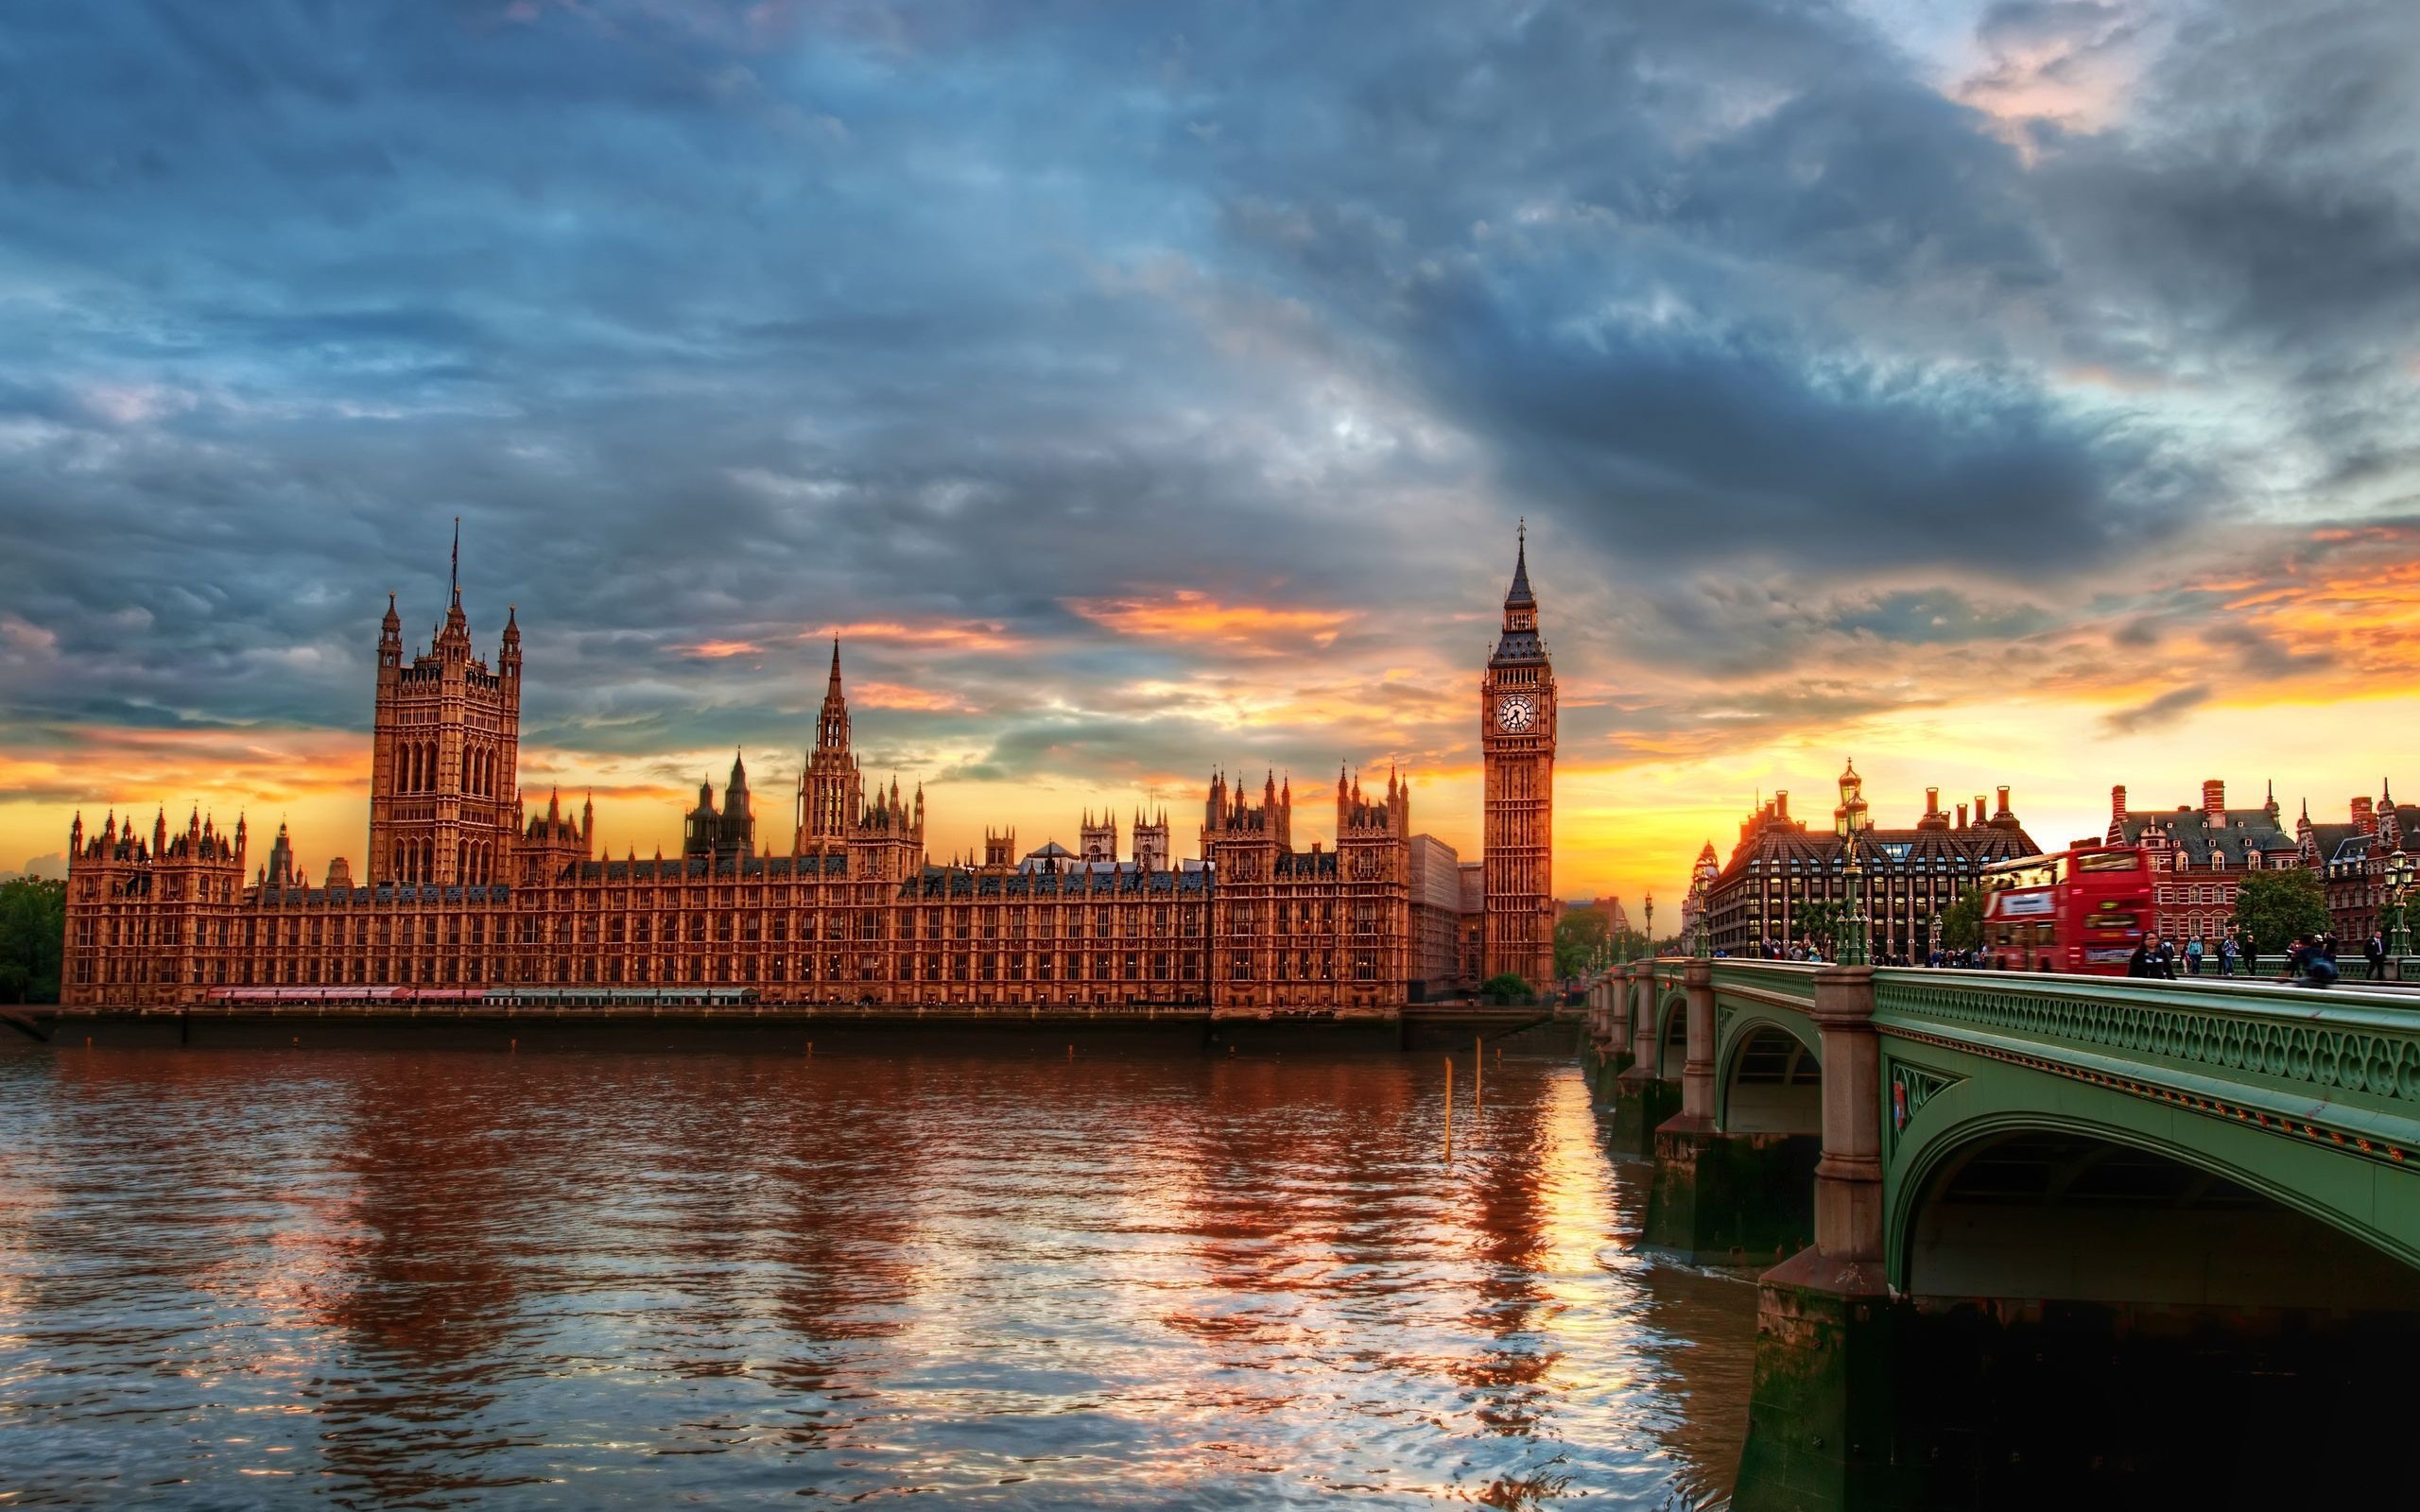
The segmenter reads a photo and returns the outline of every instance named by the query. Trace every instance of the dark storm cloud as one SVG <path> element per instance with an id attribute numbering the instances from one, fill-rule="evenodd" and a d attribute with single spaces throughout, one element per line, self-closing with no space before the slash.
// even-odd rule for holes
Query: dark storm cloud
<path id="1" fill-rule="evenodd" d="M 852 673 L 932 696 L 881 716 L 901 754 L 980 773 L 1193 768 L 1233 725 L 1098 695 L 1222 667 L 1218 646 L 1135 643 L 1069 604 L 1209 587 L 1232 602 L 1383 612 L 1357 637 L 1477 638 L 1437 606 L 1485 610 L 1504 571 L 1494 531 L 1524 510 L 1557 545 L 1573 607 L 1618 602 L 1634 643 L 1715 673 L 1820 640 L 1941 644 L 2035 628 L 2039 587 L 2244 509 L 2236 469 L 2163 414 L 2062 386 L 2059 368 L 2090 361 L 2180 383 L 2230 355 L 2293 383 L 2345 473 L 2394 477 L 2410 438 L 2380 385 L 2414 301 L 2408 98 L 2390 73 L 2410 24 L 2383 7 L 2270 23 L 2256 9 L 2192 14 L 2144 82 L 2145 114 L 2109 131 L 2012 128 L 1943 94 L 1893 40 L 1839 6 L 1658 0 L 1642 5 L 1201 7 L 460 5 L 52 8 L 12 18 L 0 93 L 0 607 L 46 648 L 0 660 L 0 707 L 20 725 L 363 725 L 373 624 L 392 586 L 415 638 L 441 612 L 445 533 L 463 516 L 466 600 L 484 648 L 513 600 L 531 637 L 532 742 L 606 753 L 794 741 L 821 687 L 819 625 L 994 624 L 998 644 L 853 644 Z M 1986 47 L 2106 49 L 2136 28 L 2088 5 L 1999 5 L 1982 20 Z M 1839 580 L 1877 568 L 1907 581 L 2016 581 L 2007 600 L 1932 587 L 1847 593 Z M 1264 730 L 1236 759 L 1327 761 L 1333 737 Z M 686 659 L 680 646 L 758 644 L 754 657 Z M 1780 571 L 1768 605 L 1741 581 Z"/>
<path id="2" fill-rule="evenodd" d="M 1987 562 L 1997 572 L 2043 572 L 2154 538 L 2175 525 L 2204 474 L 2160 437 L 2116 415 L 2077 413 L 1966 317 L 2034 301 L 2059 271 L 2016 154 L 1975 114 L 1913 83 L 1885 40 L 1823 9 L 1733 5 L 1713 17 L 1698 8 L 1547 9 L 1466 39 L 1458 69 L 1390 87 L 1403 42 L 1355 60 L 1357 88 L 1255 93 L 1236 107 L 1297 126 L 1303 99 L 1333 98 L 1320 129 L 1292 131 L 1270 176 L 1256 155 L 1230 210 L 1239 233 L 1395 346 L 1428 396 L 1485 438 L 1507 488 L 1596 529 L 1616 550 L 1671 562 L 1752 558 L 1808 565 Z M 1859 343 L 1828 316 L 1836 300 L 1877 292 L 1941 316 L 1946 331 L 1914 352 Z M 1369 198 L 1386 164 L 1402 182 L 1431 185 L 1417 204 Z M 1411 87 L 1443 103 L 1408 109 Z"/>
<path id="3" fill-rule="evenodd" d="M 2399 4 L 2289 4 L 2234 0 L 2184 10 L 2137 87 L 2135 122 L 2097 133 L 2043 129 L 2036 183 L 2045 221 L 2058 226 L 2076 285 L 2100 295 L 2102 321 L 2073 318 L 2071 346 L 2087 360 L 2192 384 L 2271 385 L 2296 446 L 2313 454 L 2309 485 L 2322 507 L 2411 495 L 2416 449 L 2409 404 L 2394 396 L 2409 382 L 2409 332 L 2420 318 L 2420 163 L 2410 150 L 2420 126 L 2413 60 L 2420 57 L 2420 9 Z"/>

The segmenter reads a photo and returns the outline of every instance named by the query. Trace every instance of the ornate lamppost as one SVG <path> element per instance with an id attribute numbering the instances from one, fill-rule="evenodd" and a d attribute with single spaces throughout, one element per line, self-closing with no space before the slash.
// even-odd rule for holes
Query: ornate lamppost
<path id="1" fill-rule="evenodd" d="M 1693 881 L 1691 889 L 1692 906 L 1691 912 L 1695 925 L 1692 943 L 1692 954 L 1699 958 L 1711 958 L 1710 928 L 1707 917 L 1706 895 L 1703 878 Z"/>
<path id="2" fill-rule="evenodd" d="M 2394 913 L 2394 925 L 2389 937 L 2389 954 L 2398 960 L 2412 952 L 2406 907 L 2407 893 L 2415 872 L 2413 860 L 2399 847 L 2388 859 L 2386 873 Z"/>
<path id="3" fill-rule="evenodd" d="M 1943 923 L 1941 914 L 1936 909 L 1930 916 L 1928 938 L 1928 961 L 1939 956 L 1942 950 Z"/>
<path id="4" fill-rule="evenodd" d="M 1857 837 L 1853 833 L 1845 841 L 1847 853 L 1843 873 L 1848 898 L 1848 913 L 1836 952 L 1837 963 L 1842 965 L 1870 965 L 1870 955 L 1866 935 L 1868 921 L 1863 898 L 1863 872 Z"/>
<path id="5" fill-rule="evenodd" d="M 1648 945 L 1647 954 L 1651 959 L 1657 953 L 1652 929 L 1652 918 L 1654 910 L 1654 902 L 1651 890 L 1644 895 L 1643 905 L 1645 923 L 1645 934 Z"/>

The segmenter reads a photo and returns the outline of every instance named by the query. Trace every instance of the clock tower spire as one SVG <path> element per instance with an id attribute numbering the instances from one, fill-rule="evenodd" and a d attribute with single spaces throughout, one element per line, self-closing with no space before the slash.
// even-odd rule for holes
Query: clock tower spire
<path id="1" fill-rule="evenodd" d="M 1556 691 L 1550 662 L 1537 628 L 1537 605 L 1527 575 L 1525 521 L 1521 527 L 1512 585 L 1504 601 L 1502 630 L 1481 680 L 1481 739 L 1484 775 L 1483 861 L 1485 905 L 1482 979 L 1512 972 L 1542 991 L 1553 975 L 1553 902 L 1551 885 L 1552 776 L 1555 753 Z"/>

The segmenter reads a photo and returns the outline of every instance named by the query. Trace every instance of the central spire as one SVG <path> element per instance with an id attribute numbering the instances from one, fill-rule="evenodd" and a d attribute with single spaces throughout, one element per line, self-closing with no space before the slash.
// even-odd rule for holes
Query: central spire
<path id="1" fill-rule="evenodd" d="M 1526 517 L 1521 520 L 1518 529 L 1515 571 L 1505 602 L 1508 610 L 1517 607 L 1534 608 L 1535 602 L 1527 575 L 1526 562 Z"/>
<path id="2" fill-rule="evenodd" d="M 845 751 L 849 744 L 849 725 L 842 684 L 839 643 L 837 635 L 834 640 L 827 687 L 819 720 L 818 746 L 824 750 Z"/>
<path id="3" fill-rule="evenodd" d="M 1538 633 L 1538 607 L 1528 576 L 1526 558 L 1526 519 L 1520 524 L 1513 576 L 1503 605 L 1502 632 L 1491 664 L 1542 662 L 1546 653 Z"/>

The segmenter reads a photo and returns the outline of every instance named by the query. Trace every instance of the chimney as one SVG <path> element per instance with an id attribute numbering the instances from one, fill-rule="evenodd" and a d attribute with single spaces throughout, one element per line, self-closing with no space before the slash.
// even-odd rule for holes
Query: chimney
<path id="1" fill-rule="evenodd" d="M 2202 806 L 2205 816 L 2215 821 L 2225 810 L 2224 784 L 2221 780 L 2212 779 L 2204 781 L 2202 787 Z"/>
<path id="2" fill-rule="evenodd" d="M 2357 833 L 2364 835 L 2376 833 L 2377 827 L 2372 799 L 2365 796 L 2351 799 L 2351 818 Z"/>
<path id="3" fill-rule="evenodd" d="M 1789 817 L 1788 799 L 1788 790 L 1776 790 L 1774 797 L 1775 812 L 1778 818 L 1787 821 Z"/>
<path id="4" fill-rule="evenodd" d="M 1962 802 L 1957 805 L 1957 827 L 1962 830 L 1968 827 L 1968 807 L 1966 803 Z"/>
<path id="5" fill-rule="evenodd" d="M 2000 785 L 1996 789 L 1997 801 L 1993 816 L 1995 823 L 2004 819 L 2013 820 L 2014 816 L 2010 804 L 2011 787 L 2006 785 Z"/>
<path id="6" fill-rule="evenodd" d="M 1985 823 L 1988 811 L 1983 794 L 1977 794 L 1973 800 L 1973 815 L 1975 823 L 1979 826 Z"/>
<path id="7" fill-rule="evenodd" d="M 2123 784 L 2112 786 L 2111 793 L 2111 818 L 2113 826 L 2121 826 L 2127 815 L 2126 803 L 2127 790 Z"/>

